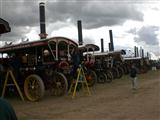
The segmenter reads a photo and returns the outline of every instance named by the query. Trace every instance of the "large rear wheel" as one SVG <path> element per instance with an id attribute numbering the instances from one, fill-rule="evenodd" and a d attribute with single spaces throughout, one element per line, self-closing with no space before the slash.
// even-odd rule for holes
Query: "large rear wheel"
<path id="1" fill-rule="evenodd" d="M 119 66 L 120 67 L 117 67 L 119 74 L 118 78 L 120 79 L 123 75 L 124 73 L 123 68 Z"/>
<path id="2" fill-rule="evenodd" d="M 33 102 L 36 101 L 40 100 L 44 95 L 45 88 L 42 80 L 38 75 L 34 74 L 33 74 L 29 76 L 25 79 L 24 86 L 24 92 L 28 100 L 33 101 Z"/>
<path id="3" fill-rule="evenodd" d="M 93 86 L 97 81 L 97 77 L 96 73 L 92 70 L 86 70 L 85 74 L 87 82 L 89 87 Z"/>
<path id="4" fill-rule="evenodd" d="M 109 83 L 112 82 L 113 78 L 112 72 L 111 71 L 107 71 L 106 75 L 107 73 L 107 81 L 105 82 Z"/>
<path id="5" fill-rule="evenodd" d="M 119 77 L 119 72 L 117 68 L 113 67 L 112 69 L 111 67 L 112 75 L 113 75 L 113 79 L 115 79 Z"/>
<path id="6" fill-rule="evenodd" d="M 66 78 L 62 73 L 58 72 L 54 72 L 50 80 L 49 81 L 49 90 L 51 95 L 60 96 L 64 95 L 67 91 L 68 89 L 68 83 Z"/>
<path id="7" fill-rule="evenodd" d="M 107 80 L 107 75 L 103 72 L 99 72 L 98 75 L 98 81 L 96 82 L 101 83 L 105 83 Z"/>

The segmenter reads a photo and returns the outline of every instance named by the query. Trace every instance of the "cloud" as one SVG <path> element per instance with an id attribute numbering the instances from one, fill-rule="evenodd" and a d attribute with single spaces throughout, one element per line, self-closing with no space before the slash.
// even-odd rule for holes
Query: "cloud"
<path id="1" fill-rule="evenodd" d="M 134 37 L 135 42 L 139 42 L 137 43 L 142 42 L 143 42 L 148 45 L 159 45 L 159 41 L 157 36 L 159 36 L 155 33 L 158 31 L 159 31 L 159 27 L 155 26 L 143 26 L 140 30 L 136 31 L 135 29 L 130 30 L 130 33 L 132 31 L 133 32 L 134 31 L 137 36 L 138 37 Z"/>
<path id="2" fill-rule="evenodd" d="M 84 44 L 95 44 L 94 39 L 91 38 L 86 36 L 83 40 Z"/>
<path id="3" fill-rule="evenodd" d="M 39 11 L 38 6 L 40 4 L 33 2 L 29 2 L 17 1 L 15 2 L 2 0 L 2 6 L 1 11 L 2 9 L 1 16 L 2 17 L 8 21 L 12 27 L 19 26 L 35 26 L 39 25 Z"/>
<path id="4" fill-rule="evenodd" d="M 126 32 L 129 33 L 136 35 L 137 31 L 137 28 L 133 28 L 129 30 Z"/>
<path id="5" fill-rule="evenodd" d="M 60 23 L 64 23 L 62 24 L 58 24 L 55 28 L 51 29 L 49 29 L 48 33 L 52 33 L 52 31 L 55 31 L 63 27 L 62 25 L 67 26 L 72 25 L 77 26 L 77 20 L 82 20 L 82 24 L 83 28 L 88 29 L 98 28 L 104 26 L 108 26 L 121 25 L 127 20 L 143 21 L 143 13 L 136 8 L 138 7 L 134 5 L 136 4 L 130 4 L 118 2 L 116 0 L 106 1 L 108 2 L 101 0 L 102 1 L 90 0 L 83 1 L 75 0 L 66 1 L 62 0 L 43 0 L 46 1 L 46 23 L 47 27 L 51 26 L 51 24 Z M 25 30 L 25 26 L 29 26 L 30 28 L 35 27 L 39 28 L 39 0 L 31 1 L 27 0 L 1 0 L 0 4 L 1 8 L 1 12 L 0 13 L 1 17 L 9 22 L 11 27 L 11 33 L 7 34 L 7 38 L 3 39 L 6 41 L 12 40 L 10 39 L 15 40 L 28 33 L 30 31 L 23 31 Z"/>
<path id="6" fill-rule="evenodd" d="M 21 39 L 23 36 L 24 38 L 26 34 L 30 32 L 32 27 L 39 26 L 39 12 L 37 8 L 38 8 L 38 5 L 33 3 L 36 3 L 34 2 L 24 2 L 23 0 L 19 0 L 9 1 L 2 0 L 1 4 L 1 17 L 7 21 L 8 21 L 11 28 L 11 32 L 7 34 L 2 35 L 0 39 L 2 41 L 15 41 Z"/>
<path id="7" fill-rule="evenodd" d="M 31 28 L 27 26 L 18 26 L 16 27 L 12 27 L 11 30 L 13 32 L 10 32 L 1 36 L 0 39 L 0 41 L 16 41 L 21 39 L 27 36 L 25 35 L 31 31 Z"/>
<path id="8" fill-rule="evenodd" d="M 72 23 L 76 24 L 76 21 L 80 19 L 81 20 L 83 21 L 83 27 L 91 29 L 92 28 L 97 28 L 103 26 L 107 26 L 118 25 L 123 24 L 126 20 L 130 19 L 139 21 L 143 21 L 143 15 L 137 8 L 134 4 L 118 4 L 106 2 L 107 1 L 95 2 L 91 1 L 79 2 L 78 1 L 70 2 L 58 1 L 60 2 L 49 3 L 49 1 L 47 5 L 47 9 L 49 13 L 48 15 L 52 15 L 51 14 L 54 16 L 50 16 L 50 20 L 53 22 L 58 21 L 56 20 L 64 21 L 69 18 L 71 19 L 71 23 L 74 24 Z"/>
<path id="9" fill-rule="evenodd" d="M 134 36 L 134 40 L 137 44 L 137 46 L 142 46 L 144 48 L 145 52 L 148 52 L 146 51 L 154 53 L 156 56 L 160 56 L 160 51 L 159 53 L 160 49 L 159 36 L 160 28 L 156 26 L 144 26 L 138 29 L 137 28 L 133 28 L 126 32 L 133 34 Z"/>

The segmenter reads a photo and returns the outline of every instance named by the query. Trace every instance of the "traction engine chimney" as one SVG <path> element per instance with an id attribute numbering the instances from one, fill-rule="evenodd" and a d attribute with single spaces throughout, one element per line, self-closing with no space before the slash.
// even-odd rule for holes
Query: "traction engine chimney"
<path id="1" fill-rule="evenodd" d="M 82 27 L 81 20 L 79 20 L 77 21 L 78 33 L 78 41 L 79 45 L 83 45 L 83 40 L 82 31 Z"/>
<path id="2" fill-rule="evenodd" d="M 39 5 L 40 17 L 40 35 L 39 33 L 40 39 L 45 39 L 47 36 L 46 31 L 45 18 L 45 3 L 41 2 Z"/>

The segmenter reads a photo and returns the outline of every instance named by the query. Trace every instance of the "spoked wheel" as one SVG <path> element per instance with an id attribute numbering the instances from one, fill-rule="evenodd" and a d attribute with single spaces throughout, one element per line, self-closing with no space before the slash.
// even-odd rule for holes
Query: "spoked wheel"
<path id="1" fill-rule="evenodd" d="M 124 72 L 122 67 L 117 67 L 119 74 L 118 78 L 121 78 L 122 77 Z"/>
<path id="2" fill-rule="evenodd" d="M 86 79 L 89 87 L 93 86 L 97 81 L 97 77 L 96 73 L 92 70 L 87 70 L 85 73 Z"/>
<path id="3" fill-rule="evenodd" d="M 28 100 L 33 101 L 33 102 L 36 101 L 40 100 L 44 95 L 45 88 L 42 80 L 38 75 L 33 74 L 29 76 L 25 79 L 24 86 L 24 92 Z"/>
<path id="4" fill-rule="evenodd" d="M 125 66 L 120 66 L 123 68 L 124 74 L 128 74 L 128 71 L 127 66 L 123 65 Z"/>
<path id="5" fill-rule="evenodd" d="M 107 71 L 106 75 L 107 73 L 107 78 L 106 82 L 108 83 L 112 82 L 113 78 L 112 72 L 111 71 Z"/>
<path id="6" fill-rule="evenodd" d="M 68 83 L 66 78 L 63 74 L 58 72 L 54 72 L 51 79 L 49 81 L 50 86 L 49 84 L 49 90 L 51 95 L 59 96 L 63 95 L 67 92 L 68 88 Z"/>
<path id="7" fill-rule="evenodd" d="M 98 81 L 96 82 L 101 83 L 105 83 L 107 80 L 107 75 L 103 72 L 99 72 L 98 75 Z"/>
<path id="8" fill-rule="evenodd" d="M 114 79 L 119 77 L 119 72 L 117 68 L 114 67 L 111 69 L 113 76 Z"/>

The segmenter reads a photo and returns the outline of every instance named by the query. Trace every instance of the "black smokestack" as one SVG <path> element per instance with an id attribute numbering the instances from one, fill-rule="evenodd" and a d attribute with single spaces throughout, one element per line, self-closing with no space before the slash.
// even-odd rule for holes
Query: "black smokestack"
<path id="1" fill-rule="evenodd" d="M 45 18 L 45 3 L 41 2 L 39 5 L 40 17 L 40 35 L 39 33 L 40 39 L 45 39 L 47 35 L 46 32 Z"/>
<path id="2" fill-rule="evenodd" d="M 114 47 L 113 40 L 112 30 L 109 30 L 110 42 L 111 46 L 109 47 L 111 47 L 110 51 L 114 51 Z"/>
<path id="3" fill-rule="evenodd" d="M 147 58 L 149 58 L 149 52 L 147 52 Z"/>
<path id="4" fill-rule="evenodd" d="M 144 58 L 144 49 L 142 49 L 142 53 L 140 54 L 142 54 L 142 58 Z"/>
<path id="5" fill-rule="evenodd" d="M 138 47 L 134 46 L 134 54 L 136 58 L 137 56 L 137 48 Z"/>
<path id="6" fill-rule="evenodd" d="M 77 21 L 78 29 L 78 41 L 79 45 L 83 45 L 83 40 L 82 31 L 82 27 L 81 20 L 79 20 Z"/>
<path id="7" fill-rule="evenodd" d="M 140 47 L 139 54 L 140 57 L 142 57 L 142 47 Z"/>
<path id="8" fill-rule="evenodd" d="M 103 39 L 101 39 L 101 52 L 104 52 L 104 46 Z"/>
<path id="9" fill-rule="evenodd" d="M 138 47 L 136 47 L 136 53 L 137 51 L 136 55 L 138 56 L 135 57 L 139 57 L 139 52 Z"/>
<path id="10" fill-rule="evenodd" d="M 108 43 L 109 51 L 111 51 L 111 43 Z"/>

